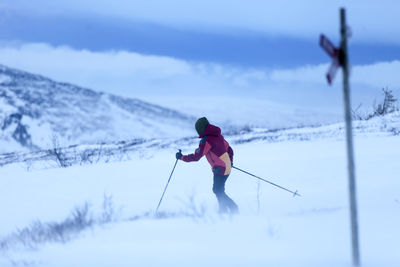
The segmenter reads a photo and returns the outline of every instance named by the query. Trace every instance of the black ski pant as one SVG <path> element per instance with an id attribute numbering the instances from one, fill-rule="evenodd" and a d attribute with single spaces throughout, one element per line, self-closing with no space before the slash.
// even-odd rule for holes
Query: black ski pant
<path id="1" fill-rule="evenodd" d="M 226 181 L 230 174 L 226 175 L 220 175 L 214 174 L 214 176 L 213 191 L 217 198 L 219 205 L 219 211 L 222 213 L 230 212 L 228 213 L 234 213 L 238 212 L 238 207 L 236 203 L 225 193 L 225 185 Z"/>

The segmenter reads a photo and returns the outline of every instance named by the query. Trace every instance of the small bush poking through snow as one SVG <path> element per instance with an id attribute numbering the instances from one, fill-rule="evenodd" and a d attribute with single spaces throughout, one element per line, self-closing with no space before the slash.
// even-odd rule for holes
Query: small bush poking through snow
<path id="1" fill-rule="evenodd" d="M 99 222 L 101 224 L 109 223 L 115 221 L 117 217 L 117 216 L 114 205 L 112 196 L 106 195 L 105 193 L 103 200 L 102 208 L 102 213 L 100 217 Z"/>
<path id="2" fill-rule="evenodd" d="M 361 104 L 354 110 L 352 110 L 352 118 L 355 120 L 368 120 L 372 118 L 377 117 L 385 116 L 385 115 L 399 111 L 398 101 L 399 100 L 394 97 L 392 90 L 391 90 L 387 88 L 382 88 L 382 92 L 383 96 L 382 102 L 378 104 L 374 103 L 372 113 L 367 113 L 366 111 L 363 115 L 360 111 Z"/>
<path id="3" fill-rule="evenodd" d="M 53 135 L 52 140 L 53 148 L 48 150 L 49 155 L 51 155 L 52 156 L 54 161 L 58 164 L 58 166 L 63 168 L 67 167 L 71 165 L 71 163 L 69 163 L 66 155 L 59 143 L 58 138 L 56 135 Z"/>
<path id="4" fill-rule="evenodd" d="M 95 221 L 89 211 L 89 204 L 85 203 L 84 205 L 76 207 L 71 213 L 70 216 L 61 222 L 54 222 L 44 223 L 38 220 L 33 222 L 30 226 L 18 230 L 0 241 L 0 249 L 5 250 L 17 247 L 23 247 L 31 249 L 35 249 L 40 244 L 51 242 L 57 242 L 64 243 L 71 239 L 80 232 L 90 227 L 92 227 Z"/>
<path id="5" fill-rule="evenodd" d="M 398 99 L 395 99 L 391 90 L 387 88 L 382 88 L 384 98 L 383 99 L 382 103 L 378 104 L 374 109 L 374 113 L 371 115 L 372 117 L 377 116 L 381 116 L 398 111 L 398 108 L 397 103 Z"/>
<path id="6" fill-rule="evenodd" d="M 64 243 L 76 237 L 78 234 L 87 229 L 97 225 L 102 225 L 116 221 L 117 215 L 112 198 L 112 196 L 104 195 L 101 215 L 95 218 L 90 210 L 90 203 L 84 203 L 83 205 L 75 207 L 67 218 L 60 222 L 50 222 L 44 223 L 38 220 L 33 222 L 27 227 L 20 229 L 6 237 L 0 240 L 0 250 L 5 251 L 14 248 L 21 248 L 36 249 L 41 244 L 52 242 Z"/>

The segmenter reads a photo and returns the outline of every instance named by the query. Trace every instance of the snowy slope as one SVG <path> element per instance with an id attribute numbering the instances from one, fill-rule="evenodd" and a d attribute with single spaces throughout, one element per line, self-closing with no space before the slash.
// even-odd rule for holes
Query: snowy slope
<path id="1" fill-rule="evenodd" d="M 54 135 L 62 145 L 124 140 L 132 138 L 173 137 L 186 136 L 193 133 L 193 124 L 194 118 L 185 115 L 174 110 L 155 105 L 136 99 L 125 98 L 95 91 L 70 84 L 56 82 L 41 76 L 13 69 L 0 65 L 0 152 L 8 152 L 24 148 L 43 148 L 53 146 Z"/>
<path id="2" fill-rule="evenodd" d="M 2 215 L 0 226 L 0 266 L 269 266 L 351 266 L 348 199 L 345 144 L 342 124 L 313 128 L 291 129 L 273 132 L 258 131 L 232 135 L 228 138 L 235 151 L 235 165 L 293 190 L 298 190 L 303 196 L 294 198 L 288 193 L 266 184 L 260 184 L 253 178 L 233 170 L 226 187 L 227 192 L 240 206 L 241 214 L 233 217 L 217 215 L 217 204 L 211 190 L 212 178 L 208 164 L 204 158 L 198 163 L 179 162 L 161 206 L 162 218 L 155 218 L 153 214 L 175 160 L 174 153 L 179 145 L 187 153 L 195 150 L 197 139 L 167 146 L 144 146 L 143 150 L 133 151 L 127 161 L 48 169 L 44 163 L 26 172 L 26 164 L 11 164 L 0 168 L 0 208 Z M 400 219 L 400 187 L 398 158 L 400 157 L 399 114 L 356 123 L 355 148 L 362 266 L 399 266 L 398 242 Z M 76 211 L 70 216 L 70 210 L 89 202 L 87 215 L 79 217 Z"/>

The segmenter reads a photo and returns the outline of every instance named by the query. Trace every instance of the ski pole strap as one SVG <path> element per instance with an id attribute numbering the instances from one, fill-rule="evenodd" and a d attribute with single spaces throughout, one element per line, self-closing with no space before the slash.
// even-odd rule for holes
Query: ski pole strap
<path id="1" fill-rule="evenodd" d="M 294 192 L 288 189 L 274 183 L 262 178 L 250 173 L 235 166 L 232 166 L 232 168 L 236 169 L 242 172 L 254 177 L 270 184 L 284 190 L 293 194 L 293 197 L 297 196 L 301 196 L 296 189 Z"/>

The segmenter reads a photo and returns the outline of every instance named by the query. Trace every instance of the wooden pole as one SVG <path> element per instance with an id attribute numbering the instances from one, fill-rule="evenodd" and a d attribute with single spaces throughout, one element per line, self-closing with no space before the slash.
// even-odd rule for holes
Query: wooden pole
<path id="1" fill-rule="evenodd" d="M 350 97 L 348 56 L 347 43 L 347 30 L 345 14 L 345 9 L 341 7 L 340 12 L 341 29 L 340 27 L 341 39 L 341 43 L 339 59 L 342 65 L 343 71 L 343 90 L 345 114 L 346 128 L 347 150 L 348 165 L 349 185 L 350 216 L 351 220 L 351 230 L 352 250 L 353 266 L 360 266 L 359 240 L 358 233 L 358 223 L 356 195 L 355 170 L 354 161 L 353 138 L 352 131 L 351 108 Z"/>

